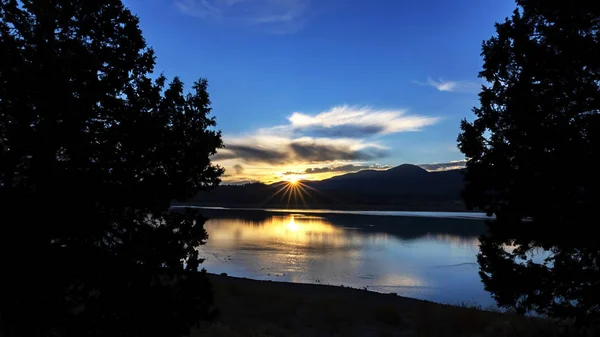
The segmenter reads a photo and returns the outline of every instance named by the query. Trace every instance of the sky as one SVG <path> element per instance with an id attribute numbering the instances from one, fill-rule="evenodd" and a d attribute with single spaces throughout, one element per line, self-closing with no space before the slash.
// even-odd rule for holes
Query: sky
<path id="1" fill-rule="evenodd" d="M 170 78 L 178 75 L 188 88 L 199 78 L 208 79 L 213 111 L 226 146 L 212 160 L 227 169 L 222 181 L 229 183 L 256 181 L 269 182 L 293 179 L 320 179 L 364 169 L 383 169 L 406 163 L 421 165 L 429 171 L 460 166 L 465 159 L 456 146 L 460 119 L 473 119 L 472 108 L 478 104 L 478 92 L 484 82 L 477 76 L 482 66 L 481 43 L 495 34 L 494 23 L 504 20 L 516 6 L 512 0 L 422 0 L 416 1 L 388 0 L 124 0 L 125 4 L 140 18 L 140 26 L 148 43 L 155 51 L 157 58 L 156 71 Z"/>

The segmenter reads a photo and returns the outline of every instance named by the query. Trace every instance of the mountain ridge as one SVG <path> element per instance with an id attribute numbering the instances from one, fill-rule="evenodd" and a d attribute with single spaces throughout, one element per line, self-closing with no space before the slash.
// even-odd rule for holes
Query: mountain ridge
<path id="1" fill-rule="evenodd" d="M 223 185 L 210 192 L 201 192 L 187 203 L 208 206 L 253 207 L 318 208 L 369 209 L 418 210 L 466 210 L 459 195 L 464 185 L 461 170 L 430 172 L 416 165 L 404 164 L 385 170 L 366 170 L 344 174 L 319 181 L 304 180 L 294 184 L 287 181 L 281 181 L 268 185 L 261 183 L 254 183 L 243 185 Z M 286 193 L 287 189 L 294 193 Z"/>
<path id="2" fill-rule="evenodd" d="M 410 164 L 403 164 L 384 170 L 378 170 L 370 169 L 347 173 L 331 177 L 326 179 L 320 180 L 299 180 L 303 183 L 307 183 L 312 184 L 324 182 L 328 181 L 345 180 L 356 178 L 364 178 L 378 176 L 376 175 L 383 172 L 387 172 L 387 174 L 401 175 L 408 176 L 414 176 L 423 174 L 432 173 L 416 165 Z M 285 183 L 288 181 L 282 180 L 268 185 L 271 185 Z"/>

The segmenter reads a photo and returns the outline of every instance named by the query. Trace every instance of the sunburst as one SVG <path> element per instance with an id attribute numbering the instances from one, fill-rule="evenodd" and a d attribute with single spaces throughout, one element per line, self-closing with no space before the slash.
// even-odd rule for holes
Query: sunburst
<path id="1" fill-rule="evenodd" d="M 282 185 L 273 195 L 268 198 L 265 202 L 266 203 L 273 198 L 280 195 L 280 201 L 286 201 L 287 206 L 290 206 L 291 203 L 298 205 L 298 201 L 300 201 L 304 207 L 308 206 L 306 202 L 306 197 L 311 197 L 310 191 L 316 191 L 315 189 L 309 186 L 296 177 L 289 177 L 287 181 L 281 183 Z"/>

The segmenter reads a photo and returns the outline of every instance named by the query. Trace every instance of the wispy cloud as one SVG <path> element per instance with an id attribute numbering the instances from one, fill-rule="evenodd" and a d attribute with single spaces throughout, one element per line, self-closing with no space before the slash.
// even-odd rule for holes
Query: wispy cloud
<path id="1" fill-rule="evenodd" d="M 221 15 L 221 10 L 217 7 L 213 5 L 211 1 L 205 0 L 179 0 L 175 2 L 175 6 L 183 13 L 187 15 L 203 18 L 217 17 Z"/>
<path id="2" fill-rule="evenodd" d="M 366 107 L 338 106 L 321 113 L 311 114 L 296 112 L 288 116 L 288 123 L 271 127 L 258 129 L 243 135 L 224 135 L 225 148 L 219 150 L 213 159 L 219 164 L 227 168 L 228 175 L 226 181 L 243 180 L 273 181 L 281 179 L 285 172 L 308 175 L 315 179 L 321 179 L 345 172 L 354 172 L 366 169 L 382 169 L 387 167 L 373 164 L 378 160 L 389 156 L 390 149 L 384 145 L 381 135 L 403 132 L 418 131 L 437 122 L 439 118 L 410 114 L 406 110 L 398 109 L 380 110 Z"/>
<path id="3" fill-rule="evenodd" d="M 233 24 L 256 25 L 263 26 L 271 32 L 276 33 L 291 33 L 301 29 L 305 21 L 311 0 L 175 0 L 175 7 L 184 14 L 208 20 L 216 20 Z"/>
<path id="4" fill-rule="evenodd" d="M 282 175 L 308 175 L 326 173 L 343 173 L 356 172 L 364 170 L 383 170 L 391 168 L 393 166 L 385 165 L 361 165 L 350 164 L 346 165 L 335 166 L 319 167 L 311 167 L 299 172 L 286 172 Z"/>
<path id="5" fill-rule="evenodd" d="M 366 107 L 338 106 L 327 111 L 312 115 L 296 112 L 288 118 L 289 124 L 260 129 L 241 137 L 225 137 L 226 148 L 219 151 L 215 159 L 220 160 L 238 159 L 248 163 L 266 163 L 274 165 L 280 165 L 294 163 L 318 163 L 338 161 L 362 161 L 382 158 L 388 154 L 387 149 L 375 141 L 368 141 L 369 136 L 402 132 L 417 131 L 438 121 L 438 117 L 431 117 L 407 114 L 407 110 L 378 110 Z"/>
<path id="6" fill-rule="evenodd" d="M 314 115 L 310 115 L 298 112 L 293 113 L 289 120 L 291 127 L 297 131 L 308 132 L 314 134 L 318 134 L 337 137 L 349 137 L 358 138 L 376 134 L 388 134 L 401 132 L 418 131 L 425 127 L 436 123 L 440 118 L 416 115 L 409 115 L 406 110 L 380 110 L 367 107 L 360 107 L 344 105 L 332 108 L 331 110 Z"/>
<path id="7" fill-rule="evenodd" d="M 443 171 L 450 170 L 461 169 L 465 168 L 466 164 L 466 160 L 455 160 L 457 161 L 452 161 L 443 163 L 439 163 L 425 164 L 417 165 L 424 169 L 431 172 Z"/>
<path id="8" fill-rule="evenodd" d="M 387 153 L 387 149 L 376 143 L 368 143 L 351 139 L 311 138 L 312 137 L 290 138 L 271 136 L 253 135 L 226 140 L 226 148 L 219 151 L 214 159 L 218 161 L 236 159 L 246 163 L 255 164 L 284 165 L 298 163 L 318 163 L 340 161 L 370 160 L 385 157 Z"/>
<path id="9" fill-rule="evenodd" d="M 476 82 L 464 81 L 447 81 L 440 79 L 436 81 L 430 78 L 425 82 L 417 81 L 413 81 L 413 83 L 424 86 L 429 86 L 433 87 L 439 91 L 445 92 L 468 93 L 477 93 L 481 88 L 481 84 Z"/>

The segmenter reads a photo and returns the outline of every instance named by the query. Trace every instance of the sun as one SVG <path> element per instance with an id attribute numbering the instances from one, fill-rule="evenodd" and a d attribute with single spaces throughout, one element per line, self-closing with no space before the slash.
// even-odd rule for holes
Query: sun
<path id="1" fill-rule="evenodd" d="M 279 195 L 280 202 L 281 201 L 287 200 L 288 207 L 292 201 L 296 206 L 299 200 L 306 207 L 308 207 L 305 196 L 312 198 L 311 191 L 321 194 L 318 190 L 308 185 L 305 176 L 301 174 L 281 174 L 282 178 L 280 188 L 267 198 L 266 202 Z"/>
<path id="2" fill-rule="evenodd" d="M 300 175 L 287 175 L 289 176 L 285 177 L 285 180 L 288 184 L 293 186 L 298 185 L 301 183 L 303 177 Z"/>

